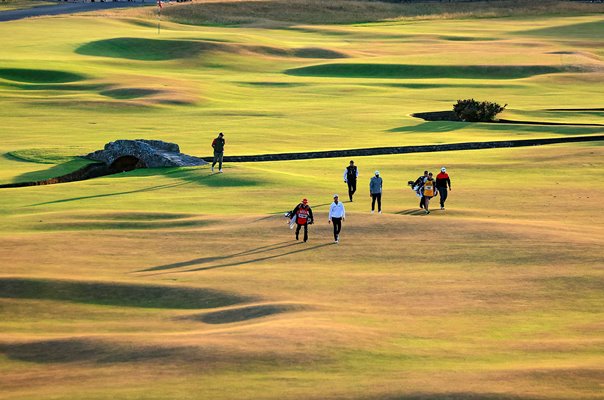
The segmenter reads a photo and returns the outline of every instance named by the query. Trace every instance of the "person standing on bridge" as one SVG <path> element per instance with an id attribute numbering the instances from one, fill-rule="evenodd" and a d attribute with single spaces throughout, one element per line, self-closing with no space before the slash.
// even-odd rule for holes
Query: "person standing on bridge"
<path id="1" fill-rule="evenodd" d="M 214 172 L 215 163 L 219 163 L 219 173 L 223 173 L 222 167 L 225 142 L 224 136 L 221 131 L 218 136 L 213 140 L 212 145 L 214 152 L 213 158 L 213 162 L 211 167 L 211 171 Z"/>
<path id="2" fill-rule="evenodd" d="M 351 159 L 349 166 L 345 168 L 344 175 L 344 182 L 346 182 L 348 186 L 348 190 L 350 202 L 354 201 L 353 200 L 353 196 L 356 191 L 357 178 L 359 174 L 357 166 L 354 165 L 354 161 Z"/>
<path id="3" fill-rule="evenodd" d="M 378 213 L 380 214 L 382 213 L 381 206 L 381 200 L 383 181 L 380 176 L 380 172 L 376 170 L 375 175 L 371 178 L 369 187 L 370 189 L 370 196 L 372 199 L 372 204 L 371 213 L 374 214 L 376 199 L 378 204 Z"/>
<path id="4" fill-rule="evenodd" d="M 440 173 L 436 177 L 435 185 L 440 197 L 440 204 L 441 210 L 445 210 L 445 202 L 448 196 L 447 187 L 448 185 L 448 190 L 451 191 L 451 183 L 450 178 L 446 171 L 446 167 L 442 167 Z"/>

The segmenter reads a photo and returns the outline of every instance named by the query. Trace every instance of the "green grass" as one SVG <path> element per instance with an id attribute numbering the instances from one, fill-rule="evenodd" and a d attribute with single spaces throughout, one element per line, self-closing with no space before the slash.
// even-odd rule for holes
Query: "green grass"
<path id="1" fill-rule="evenodd" d="M 77 49 L 76 53 L 84 55 L 105 57 L 120 58 L 132 60 L 153 61 L 160 61 L 191 57 L 195 56 L 203 52 L 221 48 L 220 44 L 209 42 L 205 42 L 134 38 L 113 38 L 84 44 Z"/>
<path id="2" fill-rule="evenodd" d="M 31 83 L 62 83 L 78 81 L 85 79 L 85 77 L 80 74 L 62 71 L 45 70 L 35 69 L 5 68 L 1 68 L 0 71 L 0 78 L 13 81 Z"/>
<path id="3" fill-rule="evenodd" d="M 505 79 L 518 79 L 530 77 L 537 75 L 566 72 L 568 70 L 552 66 L 517 66 L 513 65 L 497 66 L 476 66 L 442 65 L 438 66 L 424 65 L 378 64 L 324 64 L 287 70 L 288 74 L 298 76 L 354 78 L 411 79 L 490 79 L 494 80 Z"/>
<path id="4" fill-rule="evenodd" d="M 326 214 L 334 192 L 346 199 L 342 173 L 348 159 L 226 164 L 224 174 L 210 174 L 209 167 L 138 170 L 74 183 L 0 190 L 0 391 L 6 399 L 313 399 L 438 399 L 593 400 L 600 397 L 602 374 L 602 292 L 601 250 L 604 240 L 601 206 L 604 146 L 595 143 L 354 158 L 361 171 L 354 203 L 345 202 L 347 213 L 340 244 L 334 246 Z M 89 162 L 77 157 L 116 139 L 160 139 L 177 142 L 185 153 L 208 157 L 216 132 L 225 131 L 228 155 L 601 134 L 599 127 L 472 124 L 421 121 L 411 113 L 450 109 L 457 99 L 472 97 L 509 104 L 502 119 L 604 124 L 601 111 L 548 111 L 552 109 L 594 109 L 603 106 L 601 62 L 600 5 L 552 2 L 507 11 L 503 2 L 413 5 L 366 2 L 296 2 L 284 13 L 285 2 L 227 2 L 164 6 L 164 18 L 185 19 L 193 26 L 164 20 L 158 37 L 154 18 L 137 18 L 151 10 L 115 11 L 57 18 L 41 18 L 0 24 L 2 59 L 0 83 L 0 183 L 39 180 L 73 171 Z M 406 182 L 427 169 L 436 172 L 445 165 L 454 183 L 445 211 L 422 215 Z M 296 242 L 282 215 L 306 196 L 317 215 L 307 244 Z M 369 214 L 368 179 L 377 168 L 384 178 L 384 215 Z M 459 7 L 464 16 L 441 13 L 444 7 Z M 330 65 L 325 59 L 345 56 L 346 60 Z M 431 7 L 442 14 L 418 16 Z M 303 76 L 286 73 L 293 70 L 314 72 Z M 308 26 L 333 19 L 334 24 Z"/>

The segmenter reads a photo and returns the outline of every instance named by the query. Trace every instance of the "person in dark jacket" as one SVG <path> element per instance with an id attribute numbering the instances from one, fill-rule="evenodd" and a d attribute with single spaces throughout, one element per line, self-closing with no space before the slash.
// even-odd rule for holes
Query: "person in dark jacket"
<path id="1" fill-rule="evenodd" d="M 224 136 L 222 132 L 220 132 L 217 138 L 213 139 L 212 145 L 214 152 L 213 158 L 213 162 L 211 167 L 211 171 L 214 172 L 215 163 L 219 163 L 219 173 L 223 173 L 222 167 L 225 142 Z"/>
<path id="2" fill-rule="evenodd" d="M 451 190 L 451 183 L 450 178 L 446 171 L 446 167 L 442 167 L 440 173 L 436 177 L 435 184 L 440 197 L 440 204 L 441 210 L 445 210 L 445 202 L 448 196 L 447 187 L 450 192 Z"/>
<path id="3" fill-rule="evenodd" d="M 374 214 L 376 199 L 378 204 L 378 213 L 380 214 L 382 213 L 381 206 L 381 200 L 383 181 L 380 176 L 380 172 L 376 170 L 375 175 L 371 178 L 369 187 L 370 189 L 370 196 L 372 199 L 372 206 L 371 213 Z"/>
<path id="4" fill-rule="evenodd" d="M 308 204 L 308 199 L 304 198 L 301 203 L 298 204 L 291 213 L 295 217 L 295 221 L 297 225 L 295 233 L 296 240 L 299 240 L 299 233 L 302 227 L 304 227 L 304 234 L 303 241 L 307 243 L 308 237 L 308 225 L 313 224 L 314 220 L 312 210 Z"/>
<path id="5" fill-rule="evenodd" d="M 352 159 L 349 166 L 345 168 L 344 175 L 344 182 L 346 182 L 348 186 L 348 190 L 350 202 L 354 201 L 353 200 L 353 196 L 356 191 L 357 178 L 359 174 L 357 166 L 354 165 L 354 161 Z"/>

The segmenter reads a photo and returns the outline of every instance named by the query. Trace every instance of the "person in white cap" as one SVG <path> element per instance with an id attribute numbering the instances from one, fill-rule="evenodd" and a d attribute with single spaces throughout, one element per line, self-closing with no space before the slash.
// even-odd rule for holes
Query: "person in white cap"
<path id="1" fill-rule="evenodd" d="M 451 183 L 450 178 L 446 171 L 446 167 L 442 167 L 440 173 L 436 177 L 435 185 L 440 197 L 440 204 L 441 210 L 445 210 L 445 202 L 448 196 L 447 187 L 450 192 L 451 190 Z"/>
<path id="2" fill-rule="evenodd" d="M 381 200 L 383 181 L 378 170 L 376 170 L 375 175 L 371 178 L 369 187 L 370 189 L 370 196 L 372 199 L 372 206 L 371 213 L 374 213 L 376 200 L 378 204 L 378 213 L 380 214 L 382 213 L 381 206 Z"/>
<path id="3" fill-rule="evenodd" d="M 345 209 L 343 203 L 339 202 L 338 194 L 334 194 L 333 198 L 334 200 L 330 207 L 328 219 L 328 223 L 333 223 L 334 235 L 334 242 L 339 244 L 339 235 L 341 230 L 342 222 L 345 218 Z"/>

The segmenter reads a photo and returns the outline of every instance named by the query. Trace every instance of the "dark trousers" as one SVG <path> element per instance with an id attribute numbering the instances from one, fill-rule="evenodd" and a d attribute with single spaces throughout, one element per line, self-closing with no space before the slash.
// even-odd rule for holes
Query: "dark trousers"
<path id="1" fill-rule="evenodd" d="M 438 192 L 440 197 L 440 206 L 443 208 L 448 195 L 447 187 L 437 187 Z"/>
<path id="2" fill-rule="evenodd" d="M 296 240 L 300 239 L 299 238 L 299 233 L 302 227 L 304 227 L 304 237 L 303 239 L 305 243 L 308 239 L 308 223 L 304 223 L 306 224 L 297 224 L 296 233 L 295 231 L 296 236 Z"/>
<path id="3" fill-rule="evenodd" d="M 419 206 L 420 208 L 424 208 L 425 204 L 425 198 L 423 195 L 420 197 Z"/>
<path id="4" fill-rule="evenodd" d="M 336 240 L 337 241 L 341 230 L 342 222 L 342 218 L 338 218 L 332 217 L 332 221 L 334 232 L 334 240 Z"/>
<path id="5" fill-rule="evenodd" d="M 375 209 L 375 205 L 377 199 L 378 207 L 378 211 L 381 211 L 381 193 L 373 193 L 371 194 L 372 200 L 372 211 L 376 210 Z"/>
<path id="6" fill-rule="evenodd" d="M 214 167 L 216 163 L 219 163 L 219 167 L 220 171 L 222 169 L 223 157 L 224 152 L 214 152 L 213 162 L 212 164 L 212 168 Z"/>
<path id="7" fill-rule="evenodd" d="M 347 183 L 349 196 L 350 201 L 352 201 L 353 195 L 356 191 L 356 183 L 357 185 L 356 179 L 354 180 L 348 179 Z"/>

